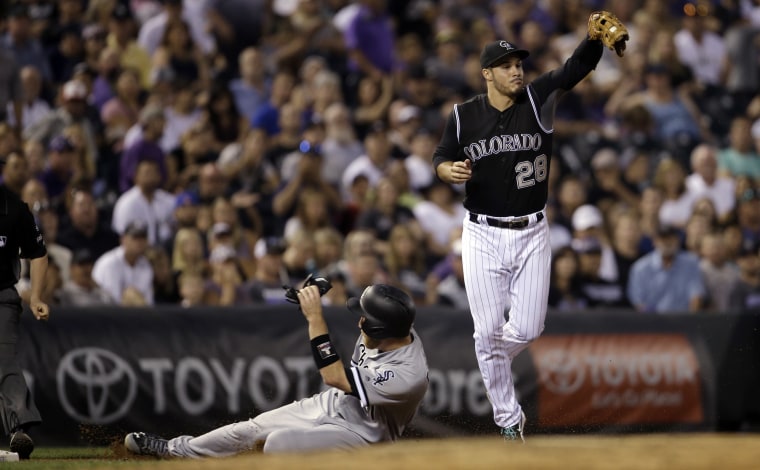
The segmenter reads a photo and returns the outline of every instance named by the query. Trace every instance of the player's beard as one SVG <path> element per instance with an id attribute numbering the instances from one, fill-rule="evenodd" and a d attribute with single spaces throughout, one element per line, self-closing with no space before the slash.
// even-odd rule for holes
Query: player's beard
<path id="1" fill-rule="evenodd" d="M 493 84 L 495 89 L 501 94 L 515 101 L 526 91 L 524 85 L 516 86 L 509 83 L 504 83 L 494 80 Z"/>

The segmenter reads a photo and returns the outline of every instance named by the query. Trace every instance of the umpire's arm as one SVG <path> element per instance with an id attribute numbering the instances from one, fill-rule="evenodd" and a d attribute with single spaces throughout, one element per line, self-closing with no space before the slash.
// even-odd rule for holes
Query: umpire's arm
<path id="1" fill-rule="evenodd" d="M 314 285 L 298 290 L 298 297 L 302 312 L 308 323 L 309 338 L 312 342 L 312 350 L 320 373 L 325 384 L 340 389 L 349 394 L 354 393 L 351 382 L 348 377 L 342 361 L 330 343 L 327 325 L 323 317 L 321 301 L 318 287 Z"/>

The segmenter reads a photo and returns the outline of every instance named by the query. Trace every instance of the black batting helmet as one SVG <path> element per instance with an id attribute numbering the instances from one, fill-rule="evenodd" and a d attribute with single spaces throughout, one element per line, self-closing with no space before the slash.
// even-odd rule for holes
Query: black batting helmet
<path id="1" fill-rule="evenodd" d="M 352 312 L 365 317 L 361 330 L 368 336 L 375 339 L 394 338 L 402 338 L 407 336 L 414 321 L 416 311 L 413 301 L 405 292 L 393 286 L 378 284 L 366 288 L 360 298 L 353 297 L 347 300 L 347 306 Z"/>

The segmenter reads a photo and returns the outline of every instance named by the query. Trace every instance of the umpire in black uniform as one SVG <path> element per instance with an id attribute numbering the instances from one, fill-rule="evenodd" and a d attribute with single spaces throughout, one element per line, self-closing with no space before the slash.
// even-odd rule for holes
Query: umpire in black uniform
<path id="1" fill-rule="evenodd" d="M 18 196 L 3 185 L 0 185 L 0 416 L 5 434 L 11 436 L 10 450 L 19 454 L 20 459 L 28 459 L 35 445 L 27 433 L 28 427 L 41 423 L 41 417 L 34 403 L 16 358 L 16 346 L 18 338 L 22 301 L 14 285 L 19 281 L 21 257 L 30 259 L 30 272 L 31 290 L 30 303 L 31 311 L 38 320 L 47 320 L 49 315 L 49 306 L 39 299 L 48 264 L 47 252 L 43 237 L 28 206 Z"/>

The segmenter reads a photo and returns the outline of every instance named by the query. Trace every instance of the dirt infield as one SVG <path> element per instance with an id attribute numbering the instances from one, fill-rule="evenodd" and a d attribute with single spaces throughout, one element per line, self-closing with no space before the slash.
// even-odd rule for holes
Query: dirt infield
<path id="1" fill-rule="evenodd" d="M 497 438 L 440 439 L 409 440 L 389 445 L 379 445 L 368 448 L 348 451 L 335 451 L 295 455 L 275 455 L 253 454 L 233 458 L 198 461 L 166 461 L 154 466 L 162 470 L 219 469 L 266 469 L 270 470 L 313 469 L 450 469 L 501 469 L 505 468 L 536 469 L 645 469 L 760 469 L 760 435 L 670 434 L 650 435 L 602 436 L 533 436 L 523 445 L 506 443 Z M 135 461 L 134 469 L 144 469 L 146 462 L 142 459 Z M 119 465 L 120 469 L 133 467 Z"/>

